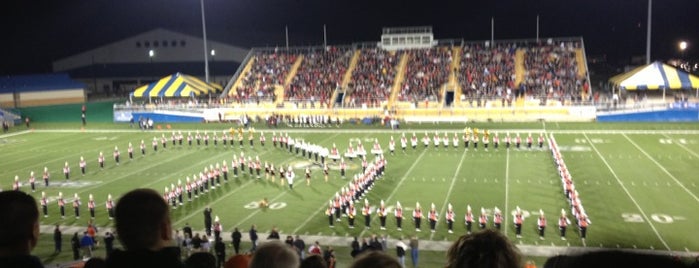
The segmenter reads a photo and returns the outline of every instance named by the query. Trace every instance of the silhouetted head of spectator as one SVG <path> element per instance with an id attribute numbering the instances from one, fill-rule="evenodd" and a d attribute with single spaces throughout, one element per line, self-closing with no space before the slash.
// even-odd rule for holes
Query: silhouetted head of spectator
<path id="1" fill-rule="evenodd" d="M 32 196 L 20 191 L 5 191 L 0 193 L 0 211 L 3 215 L 0 218 L 0 257 L 6 256 L 29 255 L 31 251 L 37 244 L 39 237 L 39 224 L 38 217 L 39 215 L 36 201 Z"/>
<path id="2" fill-rule="evenodd" d="M 326 268 L 327 264 L 325 260 L 319 255 L 309 255 L 309 256 L 302 260 L 301 263 L 300 268 Z"/>
<path id="3" fill-rule="evenodd" d="M 598 267 L 602 268 L 613 267 L 663 267 L 667 268 L 682 267 L 689 267 L 685 263 L 670 256 L 665 255 L 647 254 L 619 251 L 617 250 L 610 250 L 606 251 L 599 251 L 586 253 L 581 255 L 571 256 L 555 256 L 548 259 L 543 267 L 554 268 Z"/>
<path id="4" fill-rule="evenodd" d="M 273 240 L 263 244 L 259 247 L 258 247 L 253 256 L 249 266 L 251 268 L 295 268 L 299 267 L 300 263 L 298 254 L 290 247 L 282 242 Z"/>
<path id="5" fill-rule="evenodd" d="M 252 256 L 245 254 L 242 255 L 236 255 L 228 259 L 224 265 L 224 268 L 248 268 Z"/>
<path id="6" fill-rule="evenodd" d="M 188 258 L 186 259 L 185 264 L 185 268 L 217 268 L 216 263 L 216 258 L 211 253 L 205 252 L 198 252 L 193 254 Z"/>
<path id="7" fill-rule="evenodd" d="M 159 250 L 172 244 L 172 231 L 168 208 L 168 206 L 158 192 L 151 189 L 136 189 L 127 193 L 119 199 L 115 209 L 116 227 L 119 239 L 126 250 Z"/>
<path id="8" fill-rule="evenodd" d="M 521 257 L 519 252 L 511 242 L 499 232 L 487 229 L 470 235 L 462 236 L 456 241 L 452 245 L 447 252 L 447 268 L 497 267 L 504 268 L 510 267 L 515 268 L 521 267 Z"/>
<path id="9" fill-rule="evenodd" d="M 96 257 L 93 257 L 84 263 L 84 268 L 106 268 L 107 266 L 106 262 L 104 259 Z"/>
<path id="10" fill-rule="evenodd" d="M 354 260 L 350 268 L 402 268 L 401 264 L 398 261 L 395 257 L 387 254 L 382 251 L 368 251 L 357 256 Z"/>

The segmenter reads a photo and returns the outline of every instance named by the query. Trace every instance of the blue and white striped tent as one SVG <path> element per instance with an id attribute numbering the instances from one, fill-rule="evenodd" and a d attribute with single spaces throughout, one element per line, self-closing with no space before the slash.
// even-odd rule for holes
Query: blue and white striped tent
<path id="1" fill-rule="evenodd" d="M 650 90 L 695 89 L 699 89 L 699 77 L 690 74 L 658 61 L 639 67 L 629 72 L 612 77 L 609 81 L 620 88 L 627 90 Z"/>

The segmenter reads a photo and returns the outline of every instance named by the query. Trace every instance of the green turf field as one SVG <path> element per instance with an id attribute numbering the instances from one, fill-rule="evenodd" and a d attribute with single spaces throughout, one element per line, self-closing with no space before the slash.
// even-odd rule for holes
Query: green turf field
<path id="1" fill-rule="evenodd" d="M 294 189 L 247 175 L 234 178 L 194 200 L 172 210 L 173 224 L 178 228 L 188 223 L 197 230 L 203 230 L 203 208 L 210 205 L 220 218 L 225 232 L 237 227 L 246 230 L 254 223 L 262 233 L 276 226 L 283 235 L 292 234 L 323 236 L 367 236 L 373 234 L 387 234 L 392 238 L 417 236 L 424 241 L 450 241 L 465 233 L 464 214 L 469 204 L 477 217 L 482 206 L 490 214 L 495 206 L 506 213 L 502 231 L 516 243 L 525 246 L 631 248 L 696 253 L 699 249 L 699 236 L 691 227 L 698 221 L 699 189 L 696 179 L 696 162 L 699 157 L 699 126 L 688 124 L 477 124 L 502 136 L 505 132 L 537 135 L 541 131 L 554 136 L 573 178 L 585 209 L 591 220 L 587 239 L 584 244 L 574 227 L 570 227 L 565 242 L 559 238 L 556 225 L 560 209 L 569 207 L 562 193 L 561 183 L 548 147 L 541 149 L 505 150 L 501 140 L 500 150 L 478 148 L 465 151 L 461 141 L 458 148 L 433 147 L 432 143 L 424 150 L 421 140 L 416 151 L 409 147 L 404 154 L 400 149 L 400 131 L 390 131 L 383 128 L 367 129 L 287 129 L 290 136 L 329 147 L 335 142 L 342 153 L 350 140 L 360 140 L 369 151 L 372 140 L 379 139 L 384 151 L 388 153 L 388 140 L 392 134 L 397 142 L 396 155 L 386 155 L 388 163 L 385 176 L 377 181 L 366 197 L 373 208 L 383 199 L 391 209 L 398 200 L 403 205 L 405 217 L 402 231 L 396 230 L 394 218 L 389 216 L 386 231 L 379 230 L 378 216 L 372 215 L 371 229 L 365 229 L 363 216 L 358 215 L 355 229 L 349 229 L 345 217 L 331 229 L 323 212 L 329 199 L 349 182 L 340 178 L 336 165 L 332 163 L 329 182 L 324 182 L 322 172 L 311 160 L 271 146 L 271 131 L 258 127 L 267 137 L 267 145 L 261 148 L 255 134 L 255 148 L 249 148 L 246 135 L 244 148 L 217 145 L 186 146 L 186 132 L 190 130 L 221 129 L 228 127 L 219 124 L 173 125 L 185 133 L 185 146 L 173 146 L 169 140 L 166 149 L 160 143 L 157 153 L 151 148 L 150 141 L 161 133 L 129 129 L 127 125 L 104 124 L 81 131 L 74 126 L 38 124 L 32 132 L 16 130 L 0 137 L 0 189 L 12 189 L 13 176 L 20 175 L 23 191 L 30 191 L 27 181 L 30 171 L 36 172 L 38 191 L 33 194 L 38 200 L 44 190 L 52 201 L 61 191 L 68 202 L 65 219 L 61 219 L 56 202 L 50 202 L 49 217 L 40 219 L 42 225 L 84 226 L 88 220 L 87 199 L 93 193 L 97 204 L 96 224 L 104 229 L 111 226 L 104 205 L 108 193 L 117 198 L 123 193 L 137 187 L 150 187 L 160 192 L 213 164 L 231 160 L 233 155 L 259 156 L 262 162 L 294 166 L 296 177 Z M 409 217 L 417 201 L 423 206 L 425 217 L 432 202 L 440 216 L 435 233 L 431 233 L 425 219 L 421 232 L 416 232 Z M 515 238 L 511 213 L 516 207 L 520 207 L 526 216 L 522 239 Z M 427 128 L 431 137 L 435 129 L 449 129 L 449 136 L 466 126 L 414 125 L 420 140 Z M 545 240 L 539 240 L 536 228 L 536 218 L 541 208 L 549 220 Z M 444 217 L 448 202 L 452 204 L 456 212 L 455 234 L 448 234 Z M 81 219 L 75 219 L 70 203 L 75 192 L 82 198 Z M 44 187 L 40 175 L 45 165 L 51 173 L 51 187 Z M 303 168 L 313 166 L 313 179 L 309 187 L 303 179 Z M 67 160 L 72 168 L 71 180 L 65 182 L 61 169 Z M 87 160 L 87 174 L 81 177 L 78 163 L 81 155 Z M 121 150 L 121 164 L 117 166 L 111 157 L 115 145 Z M 354 174 L 362 168 L 356 158 L 349 166 L 348 174 Z M 104 170 L 97 166 L 97 157 L 101 150 L 107 160 Z M 135 158 L 129 161 L 126 149 L 130 141 L 135 147 Z M 262 210 L 255 205 L 263 198 L 269 198 L 270 207 Z M 143 157 L 137 147 L 141 140 L 145 140 L 147 153 Z M 39 256 L 51 263 L 52 258 Z M 492 216 L 487 226 L 492 229 Z"/>

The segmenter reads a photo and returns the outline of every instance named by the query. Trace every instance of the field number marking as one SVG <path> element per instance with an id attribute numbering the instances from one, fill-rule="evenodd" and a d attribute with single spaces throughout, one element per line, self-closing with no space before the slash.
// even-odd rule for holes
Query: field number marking
<path id="1" fill-rule="evenodd" d="M 654 221 L 658 223 L 667 224 L 672 223 L 676 220 L 682 220 L 686 218 L 682 217 L 678 217 L 680 216 L 675 217 L 664 214 L 651 214 L 650 218 Z M 621 215 L 625 222 L 633 222 L 640 223 L 644 222 L 644 220 L 641 214 L 633 213 L 622 213 Z"/>

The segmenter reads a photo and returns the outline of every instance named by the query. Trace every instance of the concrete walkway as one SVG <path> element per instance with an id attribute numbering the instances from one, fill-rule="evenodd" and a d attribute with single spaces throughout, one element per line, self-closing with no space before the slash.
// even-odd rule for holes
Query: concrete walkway
<path id="1" fill-rule="evenodd" d="M 609 248 L 591 247 L 574 247 L 542 246 L 528 245 L 518 244 L 517 246 L 524 256 L 532 256 L 549 257 L 559 255 L 572 255 L 595 251 L 606 250 L 610 250 Z M 332 246 L 349 247 L 353 239 L 352 237 L 334 236 L 302 235 L 301 237 L 308 246 L 318 240 L 322 246 Z M 621 250 L 644 254 L 655 254 L 670 255 L 684 257 L 694 257 L 699 256 L 699 252 L 683 251 L 671 251 L 644 249 L 619 249 Z M 421 250 L 436 251 L 445 251 L 451 246 L 452 241 L 419 240 L 419 246 Z M 86 231 L 86 227 L 65 226 L 61 226 L 61 230 L 64 235 L 68 235 L 77 232 L 81 234 Z M 54 229 L 53 225 L 40 225 L 40 232 L 46 234 L 52 234 Z M 221 236 L 225 242 L 231 242 L 231 232 L 222 232 Z M 269 233 L 258 232 L 259 242 L 263 244 Z M 249 242 L 248 230 L 241 230 L 242 237 L 242 241 Z M 388 244 L 389 249 L 395 247 L 396 239 L 389 239 Z M 107 231 L 114 231 L 104 228 L 99 228 L 99 235 L 103 234 Z M 205 230 L 194 230 L 195 233 L 204 234 Z M 289 234 L 280 234 L 282 240 Z M 408 244 L 410 242 L 406 239 L 404 243 Z"/>

